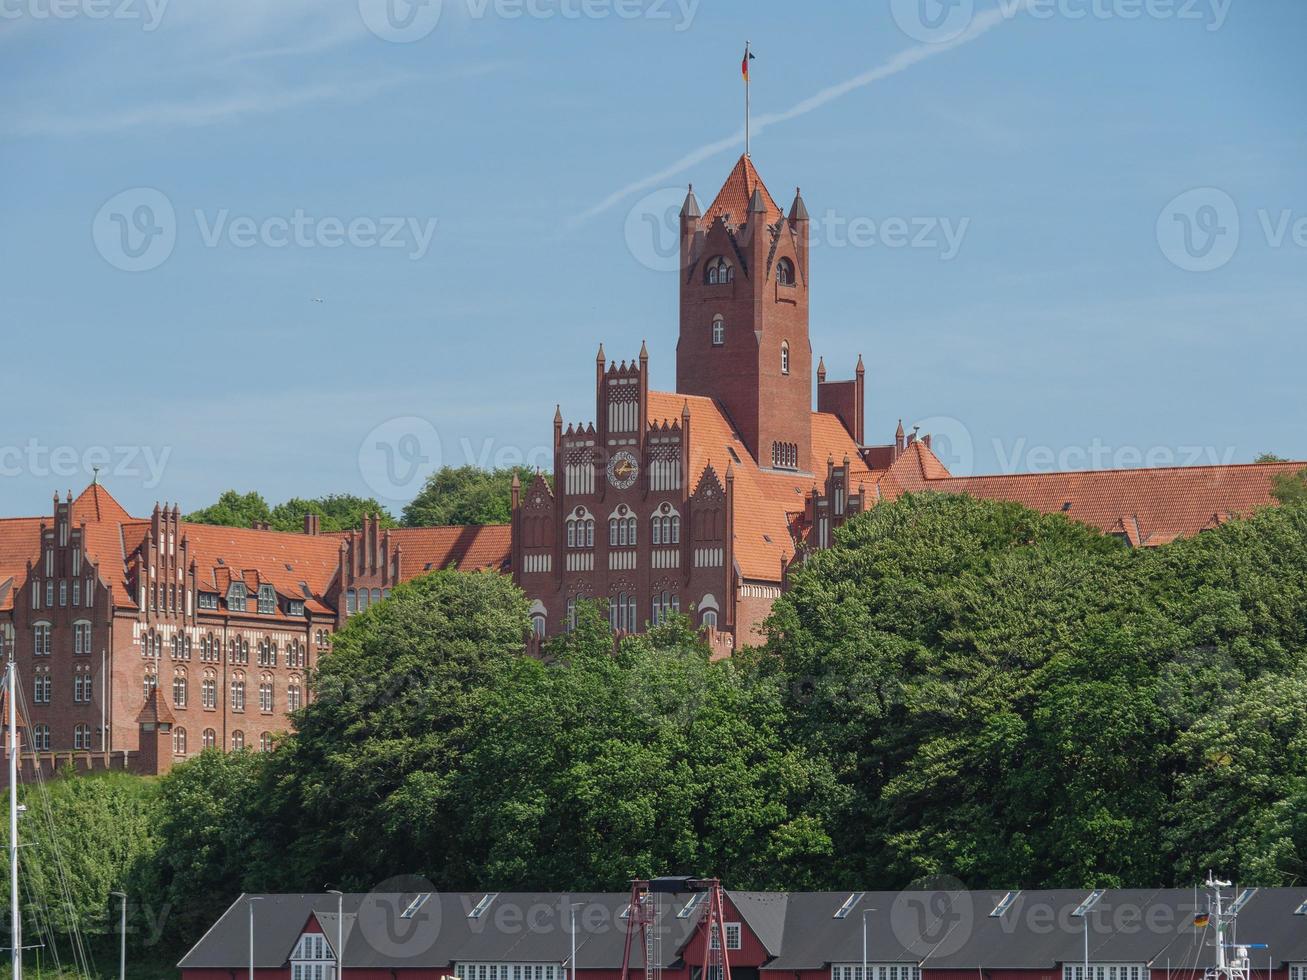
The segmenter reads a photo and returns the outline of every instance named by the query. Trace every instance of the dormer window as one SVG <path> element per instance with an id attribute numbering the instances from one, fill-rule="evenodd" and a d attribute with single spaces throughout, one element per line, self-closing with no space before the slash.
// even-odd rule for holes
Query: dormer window
<path id="1" fill-rule="evenodd" d="M 305 612 L 305 602 L 301 600 L 290 600 L 288 607 L 289 615 L 295 617 L 302 617 Z"/>
<path id="2" fill-rule="evenodd" d="M 725 335 L 724 318 L 720 313 L 714 316 L 712 323 L 712 342 L 713 346 L 722 346 L 724 343 Z"/>
<path id="3" fill-rule="evenodd" d="M 197 604 L 199 609 L 214 610 L 218 609 L 218 595 L 215 593 L 202 591 L 198 593 Z"/>
<path id="4" fill-rule="evenodd" d="M 777 264 L 777 283 L 784 286 L 793 286 L 795 283 L 795 268 L 793 262 L 787 258 L 781 258 Z"/>
<path id="5" fill-rule="evenodd" d="M 229 587 L 227 594 L 227 603 L 229 610 L 244 612 L 246 608 L 247 591 L 245 585 L 240 582 L 233 582 Z"/>
<path id="6" fill-rule="evenodd" d="M 276 593 L 274 587 L 268 584 L 264 584 L 259 586 L 258 597 L 258 612 L 261 614 L 274 614 L 277 610 L 277 602 Z"/>
<path id="7" fill-rule="evenodd" d="M 705 283 L 709 285 L 727 284 L 733 281 L 733 267 L 723 256 L 717 256 L 709 260 L 705 268 Z"/>

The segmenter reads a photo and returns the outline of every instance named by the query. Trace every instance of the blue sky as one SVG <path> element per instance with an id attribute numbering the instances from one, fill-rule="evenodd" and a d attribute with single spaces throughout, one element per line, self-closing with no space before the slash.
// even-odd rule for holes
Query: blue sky
<path id="1" fill-rule="evenodd" d="M 1307 313 L 1307 132 L 1302 124 L 1307 6 L 1296 0 L 908 0 L 800 5 L 740 0 L 454 0 L 419 7 L 383 0 L 3 0 L 0 19 L 3 224 L 4 433 L 0 438 L 3 513 L 46 513 L 52 492 L 85 485 L 90 464 L 128 507 L 142 513 L 157 499 L 202 507 L 225 488 L 258 489 L 271 499 L 342 491 L 390 495 L 396 510 L 434 463 L 541 461 L 556 401 L 569 421 L 591 419 L 595 345 L 629 358 L 647 338 L 656 386 L 673 387 L 677 284 L 662 257 L 660 223 L 692 180 L 705 207 L 742 149 L 742 44 L 753 41 L 753 160 L 783 206 L 800 184 L 814 220 L 811 341 L 835 377 L 848 375 L 859 352 L 867 362 L 869 439 L 888 442 L 898 418 L 937 433 L 951 467 L 976 472 L 1251 459 L 1264 449 L 1307 460 L 1301 378 Z"/>

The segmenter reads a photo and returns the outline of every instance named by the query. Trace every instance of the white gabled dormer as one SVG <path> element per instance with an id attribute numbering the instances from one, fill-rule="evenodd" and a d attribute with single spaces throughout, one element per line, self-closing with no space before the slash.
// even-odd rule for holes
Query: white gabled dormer
<path id="1" fill-rule="evenodd" d="M 291 955 L 291 980 L 335 980 L 335 954 L 325 935 L 320 932 L 305 932 L 300 937 Z"/>

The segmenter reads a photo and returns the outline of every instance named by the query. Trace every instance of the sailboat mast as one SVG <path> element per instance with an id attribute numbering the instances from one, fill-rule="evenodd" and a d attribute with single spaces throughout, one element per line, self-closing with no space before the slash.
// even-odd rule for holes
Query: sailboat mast
<path id="1" fill-rule="evenodd" d="M 9 790 L 10 870 L 11 909 L 11 980 L 22 980 L 22 947 L 19 896 L 18 789 L 17 746 L 16 667 L 11 654 L 6 670 L 4 683 L 7 711 L 7 740 Z"/>

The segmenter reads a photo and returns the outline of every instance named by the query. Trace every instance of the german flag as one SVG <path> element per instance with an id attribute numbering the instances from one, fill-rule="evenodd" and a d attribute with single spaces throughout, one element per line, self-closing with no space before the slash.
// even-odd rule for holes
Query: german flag
<path id="1" fill-rule="evenodd" d="M 1210 917 L 1209 913 L 1205 912 L 1199 912 L 1194 915 L 1193 921 L 1195 928 L 1205 928 L 1209 925 Z"/>
<path id="2" fill-rule="evenodd" d="M 749 80 L 749 61 L 755 60 L 755 56 L 751 53 L 747 44 L 742 63 L 742 76 L 746 84 Z"/>

